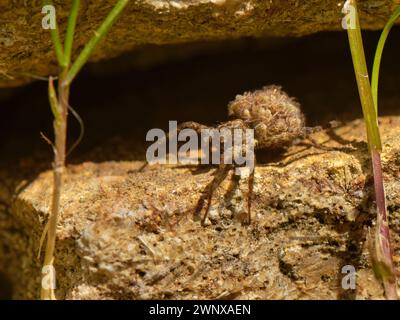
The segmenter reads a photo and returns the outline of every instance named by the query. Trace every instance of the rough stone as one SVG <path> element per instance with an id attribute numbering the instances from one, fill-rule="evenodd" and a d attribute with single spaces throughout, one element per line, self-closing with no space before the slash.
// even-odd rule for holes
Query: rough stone
<path id="1" fill-rule="evenodd" d="M 265 0 L 261 1 L 249 0 L 244 1 L 234 0 L 183 0 L 179 1 L 161 0 L 143 0 L 131 2 L 106 39 L 94 53 L 92 61 L 111 58 L 147 45 L 159 45 L 206 41 L 214 41 L 247 37 L 284 36 L 302 36 L 321 31 L 341 30 L 342 9 L 343 1 L 327 0 L 302 1 L 294 0 L 285 1 Z M 48 30 L 41 29 L 42 0 L 28 1 L 0 0 L 0 87 L 16 86 L 32 81 L 32 76 L 47 76 L 58 72 Z M 88 40 L 110 10 L 115 1 L 111 0 L 104 1 L 84 0 L 78 20 L 74 49 L 74 57 Z M 367 29 L 377 29 L 383 27 L 398 0 L 364 0 L 359 3 L 363 27 Z M 55 0 L 60 28 L 62 33 L 65 29 L 69 7 Z"/>
<path id="2" fill-rule="evenodd" d="M 259 164 L 256 169 L 252 222 L 250 226 L 242 225 L 247 192 L 247 180 L 230 175 L 215 194 L 209 226 L 202 227 L 194 209 L 203 192 L 213 176 L 214 168 L 194 168 L 170 166 L 151 166 L 139 173 L 140 162 L 125 162 L 85 163 L 69 167 L 62 196 L 62 212 L 58 230 L 56 265 L 58 281 L 57 297 L 71 299 L 234 299 L 380 299 L 384 297 L 382 288 L 371 270 L 368 247 L 369 231 L 375 220 L 372 198 L 372 181 L 367 147 L 364 136 L 365 128 L 361 119 L 316 133 L 272 159 L 269 152 L 258 155 Z M 38 298 L 40 282 L 40 262 L 36 257 L 40 236 L 49 213 L 52 180 L 50 171 L 41 173 L 35 180 L 20 185 L 7 214 L 3 214 L 0 227 L 2 236 L 8 238 L 8 247 L 2 246 L 0 255 L 6 257 L 7 265 L 0 265 L 0 271 L 10 278 L 16 298 Z M 400 134 L 400 117 L 385 117 L 380 120 L 384 144 L 383 163 L 395 258 L 398 265 L 400 248 Z M 343 276 L 342 269 L 346 265 L 353 265 L 357 271 L 357 290 L 343 290 L 341 284 Z"/>

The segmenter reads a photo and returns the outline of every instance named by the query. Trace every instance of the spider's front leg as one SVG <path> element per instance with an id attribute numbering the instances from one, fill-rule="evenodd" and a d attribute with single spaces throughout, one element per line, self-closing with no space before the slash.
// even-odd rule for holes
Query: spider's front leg
<path id="1" fill-rule="evenodd" d="M 174 135 L 178 135 L 182 130 L 187 129 L 191 129 L 195 131 L 196 133 L 200 135 L 202 129 L 209 129 L 209 127 L 196 122 L 190 121 L 188 122 L 184 122 L 180 124 L 176 127 L 175 131 L 172 131 Z M 159 143 L 159 145 L 168 145 L 172 134 L 170 130 L 167 135 L 157 143 Z M 149 161 L 145 161 L 135 172 L 143 172 L 149 165 Z"/>
<path id="2" fill-rule="evenodd" d="M 230 170 L 234 169 L 234 165 L 220 164 L 216 171 L 213 179 L 206 189 L 207 190 L 206 197 L 202 197 L 199 201 L 196 210 L 197 213 L 201 212 L 204 205 L 204 201 L 206 200 L 206 205 L 205 212 L 201 220 L 202 226 L 205 226 L 205 222 L 208 216 L 211 206 L 213 196 L 215 192 L 221 184 L 226 178 Z M 249 225 L 251 224 L 252 207 L 252 203 L 254 184 L 255 168 L 251 168 L 249 173 L 248 182 L 247 210 L 247 220 L 244 222 Z"/>
<path id="3" fill-rule="evenodd" d="M 244 222 L 244 224 L 250 225 L 251 224 L 252 208 L 253 192 L 254 188 L 255 168 L 254 166 L 248 168 L 248 184 L 247 203 L 247 218 Z"/>
<path id="4" fill-rule="evenodd" d="M 202 129 L 207 129 L 211 128 L 207 126 L 193 121 L 187 121 L 189 122 L 184 122 L 178 125 L 177 127 L 177 131 L 178 133 L 184 129 L 191 129 L 195 130 L 198 134 L 200 134 Z"/>
<path id="5" fill-rule="evenodd" d="M 211 206 L 212 199 L 215 191 L 225 179 L 227 176 L 229 172 L 233 167 L 232 165 L 228 164 L 220 164 L 215 173 L 215 175 L 213 179 L 206 189 L 207 191 L 206 197 L 202 197 L 199 201 L 195 211 L 199 214 L 204 205 L 205 198 L 206 198 L 207 203 L 206 204 L 205 212 L 201 220 L 202 227 L 203 226 L 205 226 L 205 222 L 208 216 Z"/>
<path id="6" fill-rule="evenodd" d="M 255 167 L 254 167 L 249 170 L 251 170 L 248 179 L 248 200 L 247 198 L 248 204 L 248 211 L 247 224 L 251 225 L 251 217 L 252 201 L 253 197 L 254 181 L 255 171 Z"/>

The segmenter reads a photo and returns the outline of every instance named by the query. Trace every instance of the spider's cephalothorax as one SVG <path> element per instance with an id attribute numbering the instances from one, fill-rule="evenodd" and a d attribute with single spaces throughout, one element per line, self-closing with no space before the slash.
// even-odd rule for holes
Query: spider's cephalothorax
<path id="1" fill-rule="evenodd" d="M 231 130 L 237 129 L 246 130 L 250 129 L 254 130 L 254 147 L 258 149 L 271 149 L 284 147 L 290 145 L 297 139 L 305 137 L 306 133 L 305 120 L 304 116 L 301 111 L 299 103 L 289 96 L 278 86 L 272 85 L 253 92 L 247 92 L 242 95 L 237 95 L 234 101 L 230 102 L 228 106 L 228 110 L 230 121 L 224 122 L 217 126 L 218 130 L 226 129 Z M 214 192 L 226 177 L 229 171 L 237 165 L 236 163 L 230 164 L 221 163 L 218 168 L 213 179 L 207 189 L 207 196 L 201 198 L 197 207 L 198 212 L 202 210 L 205 201 L 207 201 L 204 215 L 202 218 L 202 224 L 204 225 L 210 209 L 212 199 Z M 254 165 L 251 169 L 248 184 L 249 188 L 248 197 L 248 202 L 247 223 L 250 223 L 251 215 L 251 201 L 254 182 Z M 179 125 L 179 130 L 186 128 L 191 128 L 199 131 L 209 127 L 193 122 L 186 122 Z"/>
<path id="2" fill-rule="evenodd" d="M 228 107 L 229 117 L 233 119 L 241 119 L 251 128 L 255 130 L 254 134 L 256 141 L 256 147 L 260 149 L 275 148 L 289 145 L 296 139 L 303 137 L 305 133 L 305 121 L 298 102 L 289 96 L 277 85 L 267 86 L 253 92 L 247 92 L 242 95 L 237 95 L 235 100 L 229 103 Z"/>

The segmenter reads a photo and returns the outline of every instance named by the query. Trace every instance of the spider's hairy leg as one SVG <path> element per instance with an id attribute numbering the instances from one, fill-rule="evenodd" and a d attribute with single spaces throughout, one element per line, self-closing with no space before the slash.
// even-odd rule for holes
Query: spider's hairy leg
<path id="1" fill-rule="evenodd" d="M 323 131 L 324 128 L 321 126 L 317 126 L 313 127 L 305 127 L 304 130 L 303 134 L 301 138 L 306 139 L 308 139 L 312 134 L 317 133 Z"/>
<path id="2" fill-rule="evenodd" d="M 253 197 L 254 181 L 255 171 L 255 167 L 253 167 L 250 172 L 248 180 L 248 211 L 247 224 L 251 225 L 251 217 L 252 201 Z"/>
<path id="3" fill-rule="evenodd" d="M 189 122 L 184 122 L 178 125 L 177 126 L 174 131 L 168 131 L 164 138 L 160 139 L 159 144 L 161 144 L 168 145 L 170 141 L 171 135 L 173 132 L 173 135 L 178 135 L 182 130 L 187 129 L 192 129 L 198 134 L 200 134 L 202 129 L 208 129 L 209 127 L 205 125 L 200 124 L 196 122 L 191 121 Z M 147 160 L 141 167 L 135 170 L 135 172 L 141 172 L 145 171 L 150 164 Z"/>
<path id="4" fill-rule="evenodd" d="M 190 121 L 186 122 L 184 122 L 178 125 L 177 129 L 178 133 L 182 130 L 185 129 L 192 129 L 196 131 L 196 132 L 200 134 L 202 129 L 209 129 L 209 127 L 205 125 L 196 122 Z"/>
<path id="5" fill-rule="evenodd" d="M 315 139 L 312 135 L 313 133 L 317 133 L 322 131 L 325 130 L 331 130 L 337 128 L 341 126 L 340 122 L 336 121 L 332 121 L 326 126 L 306 127 L 305 129 L 305 133 L 303 138 L 308 140 L 311 143 L 309 144 L 317 149 L 318 149 L 326 151 L 339 151 L 343 149 L 343 147 L 331 147 L 324 145 L 325 143 L 330 141 L 332 139 L 327 140 L 324 142 L 320 142 Z"/>
<path id="6" fill-rule="evenodd" d="M 225 179 L 227 176 L 229 172 L 233 167 L 232 165 L 222 164 L 220 164 L 215 173 L 215 175 L 213 179 L 206 189 L 207 194 L 206 195 L 207 200 L 205 212 L 201 220 L 201 223 L 203 227 L 210 211 L 212 199 L 215 191 Z M 204 202 L 204 197 L 202 197 L 199 201 L 196 210 L 196 212 L 200 212 L 203 206 Z"/>
<path id="7" fill-rule="evenodd" d="M 177 134 L 179 134 L 182 130 L 189 129 L 194 130 L 200 138 L 201 139 L 202 130 L 209 130 L 213 128 L 193 121 L 187 121 L 189 122 L 184 122 L 179 124 L 177 127 Z M 199 164 L 202 163 L 202 159 L 204 156 L 200 150 L 198 152 L 197 160 Z M 212 137 L 208 137 L 208 143 L 210 143 Z"/>
<path id="8" fill-rule="evenodd" d="M 148 167 L 149 163 L 147 161 L 143 163 L 136 171 L 138 172 L 142 172 Z"/>

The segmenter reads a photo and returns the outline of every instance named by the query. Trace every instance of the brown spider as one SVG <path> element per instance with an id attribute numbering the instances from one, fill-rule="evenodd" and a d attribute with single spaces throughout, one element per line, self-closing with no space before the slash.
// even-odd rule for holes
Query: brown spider
<path id="1" fill-rule="evenodd" d="M 222 130 L 228 130 L 241 129 L 243 132 L 248 129 L 253 130 L 254 136 L 253 144 L 255 149 L 268 149 L 281 148 L 290 145 L 297 139 L 304 138 L 307 134 L 307 129 L 305 126 L 305 119 L 300 109 L 299 103 L 285 93 L 279 86 L 272 85 L 253 92 L 247 92 L 242 95 L 237 95 L 234 101 L 230 102 L 228 106 L 228 112 L 230 120 L 219 125 L 213 129 Z M 211 201 L 215 191 L 226 177 L 231 169 L 238 167 L 238 164 L 234 162 L 228 164 L 221 160 L 218 168 L 213 179 L 209 185 L 206 196 L 201 198 L 196 208 L 197 213 L 203 209 L 205 197 L 207 201 L 205 212 L 201 220 L 203 227 L 210 211 Z M 254 178 L 254 164 L 250 170 L 248 182 L 248 194 L 247 221 L 249 225 L 251 221 L 251 201 L 253 192 Z M 188 128 L 196 130 L 198 133 L 204 129 L 210 129 L 210 127 L 194 122 L 184 122 L 178 126 L 178 131 Z M 237 154 L 243 152 L 243 149 L 233 151 Z"/>

